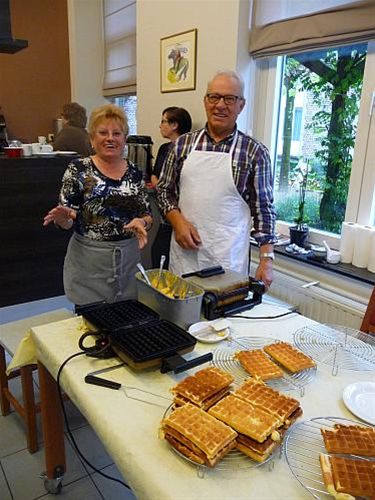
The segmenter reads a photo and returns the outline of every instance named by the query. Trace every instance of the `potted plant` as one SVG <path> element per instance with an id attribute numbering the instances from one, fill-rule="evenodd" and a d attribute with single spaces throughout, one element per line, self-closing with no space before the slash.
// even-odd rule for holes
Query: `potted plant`
<path id="1" fill-rule="evenodd" d="M 299 181 L 298 200 L 297 215 L 294 220 L 295 224 L 294 226 L 290 226 L 289 230 L 290 232 L 290 243 L 298 245 L 300 247 L 305 248 L 307 241 L 309 233 L 308 227 L 306 223 L 305 214 L 305 200 L 306 194 L 308 173 L 309 169 L 308 161 L 300 166 L 299 173 Z"/>

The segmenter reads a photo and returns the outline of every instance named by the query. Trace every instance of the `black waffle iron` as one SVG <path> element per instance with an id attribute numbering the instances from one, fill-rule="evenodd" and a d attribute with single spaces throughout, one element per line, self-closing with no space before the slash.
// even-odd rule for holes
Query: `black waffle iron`
<path id="1" fill-rule="evenodd" d="M 133 369 L 138 370 L 159 366 L 162 373 L 172 371 L 178 373 L 212 360 L 212 352 L 194 359 L 187 361 L 180 355 L 193 351 L 196 343 L 196 339 L 178 326 L 166 320 L 161 320 L 156 312 L 136 300 L 127 300 L 110 304 L 106 303 L 99 303 L 76 307 L 76 313 L 83 316 L 88 323 L 94 326 L 101 335 L 107 335 L 111 346 L 118 357 Z"/>
<path id="2" fill-rule="evenodd" d="M 237 272 L 227 269 L 223 269 L 220 265 L 183 275 L 182 277 L 190 281 L 205 290 L 202 302 L 202 312 L 206 319 L 211 320 L 221 317 L 230 316 L 246 310 L 248 310 L 262 302 L 262 296 L 265 291 L 264 282 L 256 280 L 249 276 L 245 276 Z"/>

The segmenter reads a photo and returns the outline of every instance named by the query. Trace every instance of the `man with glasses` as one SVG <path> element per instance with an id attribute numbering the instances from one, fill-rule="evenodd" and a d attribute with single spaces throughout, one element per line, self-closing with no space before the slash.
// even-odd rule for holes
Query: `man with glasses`
<path id="1" fill-rule="evenodd" d="M 249 237 L 251 233 L 260 247 L 260 262 L 255 277 L 264 281 L 267 288 L 271 285 L 273 275 L 272 271 L 275 215 L 273 204 L 273 185 L 271 164 L 266 146 L 237 130 L 236 121 L 245 104 L 243 81 L 237 73 L 230 71 L 221 71 L 209 82 L 204 100 L 207 122 L 205 128 L 183 135 L 177 140 L 164 165 L 157 186 L 159 206 L 163 214 L 173 227 L 169 269 L 174 273 L 180 275 L 215 265 L 219 265 L 246 275 L 249 273 Z"/>

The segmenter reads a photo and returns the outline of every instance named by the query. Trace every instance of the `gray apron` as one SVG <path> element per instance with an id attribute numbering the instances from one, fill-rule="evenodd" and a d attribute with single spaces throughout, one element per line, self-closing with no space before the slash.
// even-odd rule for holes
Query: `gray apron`
<path id="1" fill-rule="evenodd" d="M 113 302 L 128 299 L 137 299 L 136 275 L 137 269 L 136 264 L 141 261 L 137 238 L 110 242 L 93 240 L 74 233 L 70 239 L 64 263 L 63 277 L 65 294 L 72 303 L 80 305 L 101 301 Z"/>

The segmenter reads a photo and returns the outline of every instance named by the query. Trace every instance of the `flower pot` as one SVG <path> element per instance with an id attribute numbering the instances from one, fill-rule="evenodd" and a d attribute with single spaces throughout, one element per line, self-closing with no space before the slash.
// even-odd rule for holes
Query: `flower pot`
<path id="1" fill-rule="evenodd" d="M 289 230 L 290 232 L 290 243 L 298 245 L 300 247 L 305 248 L 307 243 L 309 232 L 309 231 L 308 227 L 303 227 L 301 228 L 297 226 L 290 226 Z"/>

